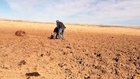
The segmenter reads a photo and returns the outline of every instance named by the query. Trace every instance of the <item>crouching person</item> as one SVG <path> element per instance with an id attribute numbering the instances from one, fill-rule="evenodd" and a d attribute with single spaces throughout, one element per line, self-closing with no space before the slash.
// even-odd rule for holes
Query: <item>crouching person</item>
<path id="1" fill-rule="evenodd" d="M 58 39 L 62 38 L 63 40 L 64 38 L 64 34 L 65 28 L 66 28 L 64 24 L 58 20 L 56 20 L 56 23 L 58 31 Z M 62 36 L 62 37 L 61 38 L 61 36 Z"/>

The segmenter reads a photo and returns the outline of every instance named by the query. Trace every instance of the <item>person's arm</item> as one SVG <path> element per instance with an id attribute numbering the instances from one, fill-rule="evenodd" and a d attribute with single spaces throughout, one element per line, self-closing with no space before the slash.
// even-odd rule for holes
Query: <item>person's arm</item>
<path id="1" fill-rule="evenodd" d="M 56 27 L 58 27 L 58 23 L 56 23 Z"/>
<path id="2" fill-rule="evenodd" d="M 65 24 L 64 27 L 65 28 L 66 28 Z"/>
<path id="3" fill-rule="evenodd" d="M 59 30 L 60 27 L 60 23 L 58 21 L 56 25 Z"/>
<path id="4" fill-rule="evenodd" d="M 66 28 L 64 24 L 62 23 L 63 28 Z"/>

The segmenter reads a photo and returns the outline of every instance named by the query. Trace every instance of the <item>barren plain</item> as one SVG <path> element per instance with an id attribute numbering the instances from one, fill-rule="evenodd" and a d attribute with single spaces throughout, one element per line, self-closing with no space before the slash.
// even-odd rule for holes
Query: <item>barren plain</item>
<path id="1" fill-rule="evenodd" d="M 55 27 L 55 23 L 48 23 L 13 21 L 1 20 L 0 23 L 0 79 L 140 79 L 140 28 L 132 27 L 125 27 L 113 26 L 105 25 L 107 26 L 99 25 L 77 24 L 66 24 L 65 36 L 65 40 L 57 39 L 49 39 L 49 38 Z M 18 30 L 22 30 L 26 32 L 26 36 L 15 36 L 15 32 Z"/>

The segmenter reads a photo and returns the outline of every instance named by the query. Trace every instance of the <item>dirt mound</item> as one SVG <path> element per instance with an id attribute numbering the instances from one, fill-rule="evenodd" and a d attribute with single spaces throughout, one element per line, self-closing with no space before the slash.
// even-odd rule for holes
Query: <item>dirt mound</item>
<path id="1" fill-rule="evenodd" d="M 25 31 L 19 30 L 15 32 L 15 35 L 18 36 L 25 36 L 26 35 Z"/>

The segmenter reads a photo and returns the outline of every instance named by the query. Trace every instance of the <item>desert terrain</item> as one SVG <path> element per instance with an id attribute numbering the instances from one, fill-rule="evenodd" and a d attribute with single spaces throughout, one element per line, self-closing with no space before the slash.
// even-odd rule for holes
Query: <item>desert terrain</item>
<path id="1" fill-rule="evenodd" d="M 130 27 L 102 25 L 75 24 L 66 24 L 65 36 L 65 40 L 59 39 L 49 39 L 49 38 L 55 27 L 55 23 L 44 23 L 34 22 L 22 21 L 4 20 L 0 20 L 0 79 L 140 79 L 140 27 Z M 15 33 L 18 30 L 22 30 L 26 32 L 26 36 L 16 36 Z"/>

